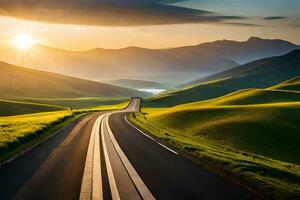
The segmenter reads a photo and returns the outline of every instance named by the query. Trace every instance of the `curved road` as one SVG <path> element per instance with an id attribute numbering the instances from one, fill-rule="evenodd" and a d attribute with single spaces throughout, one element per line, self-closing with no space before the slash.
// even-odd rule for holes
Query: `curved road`
<path id="1" fill-rule="evenodd" d="M 224 199 L 236 200 L 250 199 L 250 196 L 221 178 L 199 167 L 176 152 L 143 133 L 136 127 L 129 123 L 126 117 L 128 112 L 135 112 L 139 110 L 140 100 L 134 97 L 127 109 L 116 111 L 90 114 L 68 125 L 58 132 L 56 136 L 36 147 L 11 163 L 0 166 L 0 199 L 77 199 L 126 199 L 130 200 L 139 199 L 201 199 L 205 200 Z"/>

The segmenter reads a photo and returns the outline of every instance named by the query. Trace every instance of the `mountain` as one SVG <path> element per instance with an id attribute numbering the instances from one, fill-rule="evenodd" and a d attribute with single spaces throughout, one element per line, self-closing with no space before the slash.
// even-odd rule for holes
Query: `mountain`
<path id="1" fill-rule="evenodd" d="M 58 73 L 91 80 L 98 81 L 117 79 L 139 79 L 162 82 L 167 82 L 171 81 L 177 84 L 225 70 L 237 66 L 238 64 L 230 60 L 214 56 L 196 52 L 174 52 L 170 50 L 150 49 L 131 47 L 120 49 L 103 49 L 99 48 L 88 51 L 80 52 L 74 52 L 51 48 L 37 45 L 28 51 L 28 53 L 16 52 L 16 50 L 10 49 L 2 50 L 0 54 L 0 60 L 13 64 L 32 68 L 45 71 Z"/>
<path id="2" fill-rule="evenodd" d="M 214 75 L 185 84 L 183 88 L 173 92 L 161 94 L 148 99 L 146 102 L 150 106 L 170 106 L 215 98 L 225 95 L 238 90 L 249 88 L 266 88 L 300 75 L 300 50 L 295 50 L 282 56 L 267 58 L 252 62 Z"/>
<path id="3" fill-rule="evenodd" d="M 278 56 L 286 54 L 291 51 L 296 49 L 300 49 L 300 47 L 294 44 L 287 41 L 276 39 L 264 39 L 256 37 L 251 37 L 246 41 L 240 42 L 227 40 L 223 40 L 201 44 L 196 46 L 173 49 L 173 51 L 186 51 L 202 53 L 209 55 L 213 55 L 214 56 L 231 60 L 240 64 L 244 64 L 250 62 L 260 59 L 268 57 Z"/>
<path id="4" fill-rule="evenodd" d="M 16 65 L 28 67 L 35 69 L 67 75 L 96 81 L 100 81 L 118 79 L 139 79 L 157 82 L 170 82 L 174 84 L 180 84 L 197 78 L 211 75 L 238 66 L 238 63 L 243 63 L 267 57 L 283 55 L 299 47 L 296 45 L 283 40 L 271 40 L 252 37 L 248 41 L 241 42 L 224 40 L 201 44 L 194 46 L 186 46 L 177 48 L 161 49 L 151 49 L 135 47 L 130 47 L 119 49 L 106 49 L 98 48 L 87 51 L 76 52 L 52 48 L 40 45 L 36 45 L 27 52 L 19 52 L 14 49 L 8 48 L 2 49 L 0 55 L 0 60 Z"/>
<path id="5" fill-rule="evenodd" d="M 90 81 L 58 74 L 52 73 L 29 69 L 12 65 L 0 61 L 0 72 L 1 76 L 0 83 L 0 97 L 3 98 L 19 97 L 36 98 L 55 98 L 78 97 L 121 97 L 138 96 L 145 94 L 131 89 L 114 86 L 97 82 Z"/>

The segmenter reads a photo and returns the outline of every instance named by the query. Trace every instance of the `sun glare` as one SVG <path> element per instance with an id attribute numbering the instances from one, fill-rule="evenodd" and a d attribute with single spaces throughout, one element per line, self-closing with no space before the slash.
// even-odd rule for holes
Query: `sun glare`
<path id="1" fill-rule="evenodd" d="M 17 49 L 24 51 L 29 49 L 33 46 L 34 42 L 34 41 L 30 36 L 23 34 L 21 34 L 17 36 L 14 41 L 14 44 Z"/>

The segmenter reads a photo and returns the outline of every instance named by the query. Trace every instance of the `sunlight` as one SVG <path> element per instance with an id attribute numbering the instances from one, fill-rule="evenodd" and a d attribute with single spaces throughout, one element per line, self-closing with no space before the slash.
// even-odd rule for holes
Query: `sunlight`
<path id="1" fill-rule="evenodd" d="M 25 51 L 31 48 L 34 44 L 35 43 L 33 39 L 29 36 L 24 34 L 21 34 L 17 36 L 16 37 L 14 40 L 14 44 L 16 48 L 20 50 Z"/>

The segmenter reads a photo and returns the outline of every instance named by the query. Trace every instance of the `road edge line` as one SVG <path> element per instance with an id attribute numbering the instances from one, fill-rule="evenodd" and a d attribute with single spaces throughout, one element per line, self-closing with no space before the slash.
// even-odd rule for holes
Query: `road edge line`
<path id="1" fill-rule="evenodd" d="M 113 113 L 111 113 L 107 115 L 106 121 L 106 125 L 109 135 L 110 138 L 124 166 L 137 189 L 143 200 L 153 200 L 155 199 L 151 192 L 150 191 L 144 183 L 134 168 L 117 142 L 112 132 L 108 123 L 109 116 Z"/>
<path id="2" fill-rule="evenodd" d="M 127 115 L 126 114 L 124 118 L 127 123 L 135 129 L 141 133 L 145 136 L 154 141 L 158 144 L 164 148 L 177 155 L 179 155 L 179 153 L 172 149 L 157 141 L 152 137 L 145 133 L 141 130 L 135 126 L 127 119 Z"/>

